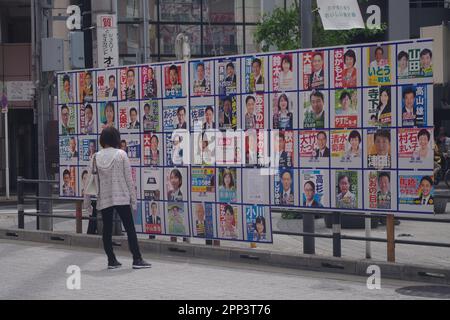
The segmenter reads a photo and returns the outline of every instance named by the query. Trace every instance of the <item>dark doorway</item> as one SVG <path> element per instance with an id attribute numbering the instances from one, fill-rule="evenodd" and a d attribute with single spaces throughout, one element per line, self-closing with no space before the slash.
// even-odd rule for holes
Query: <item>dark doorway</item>
<path id="1" fill-rule="evenodd" d="M 34 114 L 33 109 L 16 109 L 10 108 L 8 114 L 9 135 L 10 165 L 10 184 L 11 192 L 16 192 L 17 182 L 17 177 L 20 176 L 30 179 L 38 179 L 37 139 L 37 127 L 34 123 Z M 30 192 L 34 191 L 34 185 L 26 185 L 25 191 Z"/>

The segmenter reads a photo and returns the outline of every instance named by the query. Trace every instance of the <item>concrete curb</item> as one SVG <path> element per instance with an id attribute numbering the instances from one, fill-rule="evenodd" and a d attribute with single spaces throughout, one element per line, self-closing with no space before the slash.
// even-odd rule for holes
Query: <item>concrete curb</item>
<path id="1" fill-rule="evenodd" d="M 168 242 L 159 240 L 139 239 L 139 243 L 142 253 L 156 254 L 166 256 L 172 256 L 207 259 L 286 268 L 353 275 L 368 277 L 367 266 L 376 265 L 380 267 L 382 277 L 400 280 L 444 284 L 450 285 L 450 269 L 438 268 L 426 266 L 405 264 L 362 259 L 353 259 L 297 254 L 289 254 L 260 250 L 212 246 L 197 244 Z M 100 236 L 70 233 L 13 229 L 0 229 L 0 239 L 14 240 L 58 244 L 77 247 L 98 248 L 103 249 L 103 244 Z M 112 237 L 116 250 L 128 250 L 128 243 L 125 237 Z"/>

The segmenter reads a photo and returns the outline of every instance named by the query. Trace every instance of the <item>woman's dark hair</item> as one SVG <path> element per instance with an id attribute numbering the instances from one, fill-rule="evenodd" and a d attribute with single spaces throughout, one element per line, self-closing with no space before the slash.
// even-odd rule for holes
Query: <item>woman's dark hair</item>
<path id="1" fill-rule="evenodd" d="M 349 57 L 353 59 L 353 66 L 355 65 L 356 61 L 356 55 L 354 51 L 350 49 L 346 51 L 344 55 L 344 61 L 346 57 Z"/>
<path id="2" fill-rule="evenodd" d="M 418 139 L 422 136 L 424 135 L 427 136 L 429 142 L 431 136 L 429 132 L 427 132 L 429 131 L 425 129 L 421 129 L 418 133 Z"/>
<path id="3" fill-rule="evenodd" d="M 361 137 L 360 133 L 356 130 L 352 130 L 354 131 L 351 131 L 348 137 L 348 141 L 350 142 L 350 139 L 357 138 L 358 138 L 359 142 L 361 143 L 362 140 Z"/>
<path id="4" fill-rule="evenodd" d="M 388 95 L 389 101 L 388 99 L 388 104 L 386 105 L 387 107 L 390 106 L 391 101 L 390 96 L 391 98 L 391 92 L 390 87 L 380 87 L 379 92 L 379 106 L 381 106 L 381 96 L 383 92 L 387 92 L 385 93 Z"/>
<path id="5" fill-rule="evenodd" d="M 264 225 L 263 226 L 264 233 L 266 231 L 265 218 L 262 216 L 258 216 L 255 221 L 255 230 L 257 230 L 256 228 L 256 224 L 260 223 L 260 224 Z"/>
<path id="6" fill-rule="evenodd" d="M 288 62 L 289 64 L 289 69 L 293 68 L 292 67 L 292 63 L 290 57 L 288 55 L 284 55 L 282 58 L 281 63 L 282 65 L 284 61 Z"/>
<path id="7" fill-rule="evenodd" d="M 409 56 L 408 55 L 405 51 L 401 51 L 401 53 L 400 51 L 397 57 L 398 62 L 399 61 L 403 58 L 407 58 L 405 59 L 409 60 Z"/>
<path id="8" fill-rule="evenodd" d="M 349 92 L 347 91 L 343 91 L 341 94 L 339 99 L 342 104 L 343 99 L 347 96 L 349 99 L 350 100 L 351 100 L 351 96 Z"/>
<path id="9" fill-rule="evenodd" d="M 115 113 L 114 106 L 113 102 L 109 101 L 110 102 L 107 102 L 105 106 L 104 111 L 105 119 L 106 117 L 106 112 L 107 108 L 111 108 L 114 114 L 113 120 L 114 122 L 115 117 Z"/>
<path id="10" fill-rule="evenodd" d="M 120 146 L 121 141 L 120 137 L 120 133 L 116 128 L 112 127 L 107 127 L 102 130 L 102 132 L 100 138 L 100 144 L 104 149 L 106 145 L 115 148 L 119 148 Z"/>
<path id="11" fill-rule="evenodd" d="M 310 181 L 306 181 L 308 182 L 305 182 L 304 187 L 308 184 L 311 186 L 314 191 L 315 191 L 315 186 L 314 182 Z"/>
<path id="12" fill-rule="evenodd" d="M 277 104 L 278 110 L 281 110 L 280 103 L 281 99 L 284 98 L 286 100 L 287 104 L 287 109 L 289 112 L 289 100 L 286 94 L 281 94 L 278 99 L 278 103 Z"/>
<path id="13" fill-rule="evenodd" d="M 183 186 L 182 185 L 182 177 L 181 172 L 177 169 L 173 169 L 170 174 L 170 177 L 173 173 L 174 174 L 176 178 L 180 181 L 179 187 Z"/>
<path id="14" fill-rule="evenodd" d="M 230 212 L 233 216 L 234 219 L 234 211 L 232 206 L 228 204 L 225 206 L 225 213 Z"/>
<path id="15" fill-rule="evenodd" d="M 83 178 L 87 173 L 88 175 L 88 172 L 89 171 L 85 170 L 82 172 L 82 180 Z"/>

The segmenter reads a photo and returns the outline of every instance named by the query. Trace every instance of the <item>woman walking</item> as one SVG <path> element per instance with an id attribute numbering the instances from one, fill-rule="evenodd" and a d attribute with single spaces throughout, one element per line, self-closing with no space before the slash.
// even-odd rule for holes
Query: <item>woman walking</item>
<path id="1" fill-rule="evenodd" d="M 120 149 L 120 133 L 115 127 L 107 127 L 103 129 L 100 138 L 100 143 L 103 149 L 95 154 L 90 164 L 90 172 L 92 172 L 92 167 L 97 172 L 99 183 L 98 182 L 97 210 L 100 210 L 103 218 L 103 239 L 104 249 L 108 258 L 108 269 L 120 268 L 121 264 L 117 260 L 113 251 L 112 241 L 113 213 L 115 209 L 121 219 L 127 233 L 129 248 L 133 256 L 133 269 L 148 268 L 152 266 L 142 259 L 138 244 L 132 213 L 132 207 L 136 209 L 136 193 L 134 184 L 132 179 L 130 163 L 127 155 L 124 151 Z"/>

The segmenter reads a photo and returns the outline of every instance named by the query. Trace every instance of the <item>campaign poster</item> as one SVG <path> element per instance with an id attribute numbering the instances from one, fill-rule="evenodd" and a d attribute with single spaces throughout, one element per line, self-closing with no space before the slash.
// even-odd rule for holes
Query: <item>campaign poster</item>
<path id="1" fill-rule="evenodd" d="M 215 238 L 215 220 L 214 222 L 215 204 L 208 202 L 203 203 L 192 203 L 192 226 L 193 228 L 192 233 L 194 237 L 210 239 Z"/>
<path id="2" fill-rule="evenodd" d="M 265 57 L 258 57 L 254 56 L 252 57 L 246 57 L 243 59 L 244 65 L 244 78 L 245 80 L 244 85 L 244 89 L 246 93 L 250 93 L 265 92 Z"/>
<path id="3" fill-rule="evenodd" d="M 87 186 L 89 175 L 89 167 L 85 166 L 87 167 L 78 167 L 79 177 L 78 179 L 79 183 L 79 193 L 80 197 L 84 197 L 84 191 L 86 186 Z M 92 208 L 93 207 L 89 208 L 87 210 L 91 215 Z"/>
<path id="4" fill-rule="evenodd" d="M 365 181 L 365 189 L 367 193 L 365 195 L 365 208 L 373 210 L 397 210 L 397 180 L 395 171 L 369 171 L 364 175 Z"/>
<path id="5" fill-rule="evenodd" d="M 124 67 L 119 69 L 120 85 L 120 100 L 125 100 L 129 101 L 138 99 L 138 87 L 137 82 L 138 76 L 137 71 L 138 73 L 138 68 L 134 67 Z"/>
<path id="6" fill-rule="evenodd" d="M 242 158 L 245 154 L 243 143 L 243 132 L 239 131 L 219 131 L 215 133 L 216 141 L 216 151 L 215 155 L 216 165 L 240 165 L 244 162 Z"/>
<path id="7" fill-rule="evenodd" d="M 118 102 L 118 109 L 119 131 L 122 133 L 138 133 L 141 129 L 140 125 L 139 106 L 139 102 Z"/>
<path id="8" fill-rule="evenodd" d="M 303 90 L 322 89 L 328 87 L 328 71 L 327 67 L 328 55 L 326 51 L 309 51 L 301 54 L 302 72 L 302 79 L 301 81 Z"/>
<path id="9" fill-rule="evenodd" d="M 362 147 L 362 135 L 361 130 L 350 130 L 333 130 L 330 132 L 331 146 L 331 167 L 350 168 L 360 168 L 362 165 L 362 156 L 363 152 Z"/>
<path id="10" fill-rule="evenodd" d="M 179 202 L 188 201 L 188 189 L 187 187 L 189 184 L 187 168 L 164 168 L 165 182 L 165 186 L 166 184 L 165 190 L 166 194 L 165 195 L 167 201 Z"/>
<path id="11" fill-rule="evenodd" d="M 225 96 L 219 97 L 219 108 L 218 112 L 219 122 L 219 130 L 237 130 L 238 118 L 237 95 L 231 95 L 229 96 Z"/>
<path id="12" fill-rule="evenodd" d="M 163 130 L 166 132 L 171 132 L 176 129 L 188 129 L 187 123 L 187 119 L 188 115 L 186 113 L 186 108 L 181 105 L 165 105 L 163 111 Z"/>
<path id="13" fill-rule="evenodd" d="M 238 93 L 238 77 L 240 65 L 239 60 L 235 58 L 229 58 L 225 59 L 220 59 L 216 62 L 218 70 L 217 73 L 218 77 L 216 81 L 218 81 L 218 94 L 221 96 L 227 96 Z"/>
<path id="14" fill-rule="evenodd" d="M 166 208 L 167 212 L 166 215 L 167 223 L 166 221 L 167 230 L 167 234 L 169 235 L 190 236 L 189 223 L 188 212 L 186 203 L 178 202 L 169 202 L 166 204 Z"/>
<path id="15" fill-rule="evenodd" d="M 183 76 L 182 71 L 183 69 L 181 64 L 170 64 L 172 65 L 167 65 L 163 67 L 164 79 L 164 98 L 179 98 L 183 96 Z"/>
<path id="16" fill-rule="evenodd" d="M 418 81 L 431 82 L 433 81 L 433 54 L 432 41 L 428 42 L 419 42 L 399 44 L 397 50 L 397 76 L 400 84 L 409 83 L 417 83 Z"/>
<path id="17" fill-rule="evenodd" d="M 140 77 L 141 95 L 141 99 L 151 99 L 159 97 L 158 90 L 159 86 L 158 85 L 157 77 L 159 76 L 159 66 L 154 66 L 146 65 L 140 67 Z"/>
<path id="18" fill-rule="evenodd" d="M 281 168 L 276 171 L 273 179 L 274 185 L 273 189 L 274 197 L 273 197 L 275 205 L 286 206 L 293 206 L 297 203 L 296 198 L 296 193 L 294 189 L 294 184 L 295 180 L 294 171 L 292 168 Z"/>
<path id="19" fill-rule="evenodd" d="M 299 150 L 300 162 L 301 166 L 306 167 L 329 167 L 330 150 L 329 145 L 329 131 L 313 130 L 299 131 Z"/>
<path id="20" fill-rule="evenodd" d="M 77 136 L 64 135 L 59 137 L 59 156 L 61 165 L 77 165 L 79 157 L 78 148 L 78 140 Z"/>
<path id="21" fill-rule="evenodd" d="M 301 196 L 301 206 L 306 207 L 317 208 L 330 207 L 329 194 L 329 170 L 301 170 L 300 184 Z"/>
<path id="22" fill-rule="evenodd" d="M 79 152 L 80 158 L 79 156 L 80 165 L 89 165 L 89 164 L 92 159 L 94 155 L 98 150 L 98 136 L 94 135 L 90 135 L 88 136 L 79 136 Z"/>
<path id="23" fill-rule="evenodd" d="M 192 136 L 193 138 L 192 143 L 193 141 L 193 156 L 194 164 L 206 166 L 215 165 L 216 161 L 216 132 L 213 130 L 204 130 L 199 132 L 194 132 Z"/>
<path id="24" fill-rule="evenodd" d="M 216 193 L 215 188 L 216 185 L 215 168 L 203 168 L 191 167 L 191 189 L 192 201 L 205 201 L 214 202 Z"/>
<path id="25" fill-rule="evenodd" d="M 431 172 L 403 171 L 398 175 L 399 191 L 399 211 L 421 212 L 432 213 L 434 212 L 434 194 L 435 190 L 434 185 L 434 178 Z"/>
<path id="26" fill-rule="evenodd" d="M 121 135 L 121 143 L 120 148 L 127 153 L 131 165 L 138 166 L 140 165 L 141 157 L 141 146 L 140 135 L 136 134 L 128 134 L 124 135 Z"/>
<path id="27" fill-rule="evenodd" d="M 434 152 L 432 148 L 433 144 L 433 128 L 398 128 L 398 148 L 399 168 L 411 168 L 409 169 L 421 168 L 426 169 L 433 168 L 433 164 Z"/>
<path id="28" fill-rule="evenodd" d="M 98 123 L 99 133 L 101 133 L 104 128 L 109 127 L 113 127 L 117 128 L 117 118 L 116 103 L 112 102 L 113 101 L 110 101 L 106 102 L 100 102 L 98 105 Z"/>
<path id="29" fill-rule="evenodd" d="M 360 86 L 360 80 L 361 74 L 360 70 L 361 60 L 360 48 L 338 48 L 331 51 L 331 68 L 333 69 L 332 74 L 332 86 L 335 88 L 355 88 Z"/>
<path id="30" fill-rule="evenodd" d="M 156 201 L 163 200 L 163 176 L 161 171 L 157 168 L 142 168 L 142 185 L 143 199 L 150 201 Z"/>
<path id="31" fill-rule="evenodd" d="M 288 53 L 284 54 L 276 54 L 271 56 L 271 61 L 272 91 L 277 92 L 282 92 L 297 89 L 297 68 L 296 70 L 297 65 L 296 61 L 297 59 L 297 55 L 292 53 Z"/>
<path id="32" fill-rule="evenodd" d="M 395 130 L 385 128 L 380 129 L 368 129 L 366 135 L 366 140 L 364 146 L 367 152 L 366 163 L 367 168 L 370 168 L 380 170 L 392 168 L 396 166 L 396 159 L 394 149 L 395 151 Z"/>
<path id="33" fill-rule="evenodd" d="M 143 132 L 160 132 L 160 115 L 159 100 L 155 99 L 151 99 L 149 100 L 140 102 L 142 121 L 141 119 L 142 127 Z"/>
<path id="34" fill-rule="evenodd" d="M 388 85 L 395 84 L 395 64 L 394 57 L 395 45 L 381 45 L 377 46 L 373 46 L 365 48 L 366 52 L 365 53 L 366 57 L 365 61 L 366 69 L 365 75 L 367 80 L 366 83 L 369 86 L 384 86 Z"/>
<path id="35" fill-rule="evenodd" d="M 264 173 L 258 168 L 244 168 L 243 171 L 243 179 L 242 184 L 243 192 L 243 202 L 253 204 L 261 204 L 270 205 L 270 200 L 269 189 L 266 187 L 270 185 L 270 176 Z"/>
<path id="36" fill-rule="evenodd" d="M 283 130 L 275 130 L 271 132 L 272 141 L 271 146 L 271 158 L 272 168 L 276 168 L 280 167 L 282 168 L 287 167 L 291 167 L 295 166 L 295 156 L 294 158 L 295 150 L 295 131 Z"/>
<path id="37" fill-rule="evenodd" d="M 59 110 L 60 121 L 59 132 L 62 135 L 69 135 L 76 134 L 77 132 L 77 110 L 75 105 L 71 104 L 65 104 L 61 106 L 58 106 Z"/>
<path id="38" fill-rule="evenodd" d="M 362 184 L 361 177 L 359 171 L 353 170 L 337 170 L 332 172 L 332 178 L 331 185 L 334 189 L 333 200 L 332 207 L 336 208 L 351 209 L 361 209 L 361 196 Z"/>
<path id="39" fill-rule="evenodd" d="M 131 176 L 135 189 L 135 193 L 138 200 L 142 199 L 141 190 L 141 183 L 140 185 L 141 177 L 141 171 L 139 167 L 131 167 Z"/>
<path id="40" fill-rule="evenodd" d="M 291 130 L 296 126 L 297 120 L 296 122 L 297 116 L 296 110 L 297 104 L 297 93 L 278 93 L 271 96 L 273 97 L 272 104 L 272 129 L 276 129 Z"/>
<path id="41" fill-rule="evenodd" d="M 79 132 L 82 134 L 88 135 L 92 134 L 96 134 L 97 130 L 97 126 L 96 115 L 97 111 L 96 104 L 92 103 L 88 103 L 84 104 L 79 105 Z"/>
<path id="42" fill-rule="evenodd" d="M 196 106 L 190 106 L 191 118 L 191 127 L 193 131 L 199 131 L 211 129 L 215 129 L 216 127 L 214 105 L 200 105 Z"/>
<path id="43" fill-rule="evenodd" d="M 355 128 L 360 126 L 360 110 L 361 110 L 359 101 L 360 97 L 357 89 L 340 89 L 334 91 L 334 108 L 331 109 L 332 113 L 332 117 L 334 114 L 334 128 Z"/>
<path id="44" fill-rule="evenodd" d="M 246 130 L 251 129 L 265 129 L 265 94 L 253 94 L 251 95 L 243 96 L 243 112 L 245 113 L 243 117 L 244 126 L 242 127 Z"/>
<path id="45" fill-rule="evenodd" d="M 192 96 L 196 97 L 209 95 L 212 93 L 211 86 L 212 81 L 213 61 L 196 61 L 190 63 L 191 67 L 191 88 Z"/>
<path id="46" fill-rule="evenodd" d="M 242 240 L 242 221 L 241 210 L 240 206 L 223 203 L 219 204 L 218 217 L 218 236 L 220 239 L 231 240 Z"/>
<path id="47" fill-rule="evenodd" d="M 304 129 L 322 129 L 330 127 L 328 123 L 329 113 L 328 92 L 324 90 L 312 90 L 314 91 L 300 92 L 300 98 L 301 100 L 299 104 L 300 118 L 300 127 Z"/>
<path id="48" fill-rule="evenodd" d="M 366 127 L 388 127 L 395 126 L 396 103 L 395 94 L 395 88 L 388 86 L 382 86 L 380 87 L 364 88 L 364 121 Z"/>
<path id="49" fill-rule="evenodd" d="M 77 168 L 74 166 L 65 166 L 61 165 L 60 168 L 60 196 L 63 197 L 75 197 L 79 194 L 77 194 L 78 186 L 78 177 Z"/>
<path id="50" fill-rule="evenodd" d="M 218 168 L 218 201 L 226 203 L 238 202 L 239 198 L 239 192 L 238 188 L 240 180 L 238 176 L 239 171 L 235 168 Z"/>
<path id="51" fill-rule="evenodd" d="M 142 203 L 141 201 L 137 201 L 136 205 L 136 209 L 132 209 L 133 222 L 134 222 L 136 232 L 139 233 L 140 233 L 144 232 L 143 228 L 142 211 Z"/>
<path id="52" fill-rule="evenodd" d="M 172 133 L 165 133 L 165 158 L 167 166 L 179 166 L 188 165 L 190 162 L 190 148 L 189 150 L 190 142 L 190 135 L 188 131 L 183 129 L 184 130 L 176 130 Z"/>
<path id="53" fill-rule="evenodd" d="M 250 167 L 255 166 L 262 167 L 270 165 L 269 146 L 269 132 L 265 130 L 257 130 L 251 129 L 245 131 L 243 136 L 244 140 L 245 165 Z"/>
<path id="54" fill-rule="evenodd" d="M 69 104 L 77 102 L 75 98 L 75 73 L 65 73 L 63 74 L 59 74 L 58 77 L 58 87 L 59 91 L 58 94 L 58 104 Z"/>
<path id="55" fill-rule="evenodd" d="M 271 217 L 269 213 L 268 207 L 257 205 L 250 206 L 244 206 L 245 214 L 245 235 L 244 240 L 254 242 L 272 242 L 272 238 Z"/>
<path id="56" fill-rule="evenodd" d="M 418 127 L 427 126 L 428 124 L 432 124 L 432 119 L 429 119 L 432 114 L 428 114 L 429 106 L 433 106 L 430 96 L 431 92 L 428 91 L 429 88 L 432 92 L 432 86 L 422 85 L 408 85 L 399 87 L 399 99 L 401 99 L 401 126 L 405 127 L 408 126 L 414 126 Z M 400 119 L 399 122 L 400 125 Z"/>
<path id="57" fill-rule="evenodd" d="M 160 166 L 162 162 L 162 153 L 163 155 L 162 149 L 161 134 L 153 134 L 147 133 L 142 135 L 143 153 L 143 166 Z"/>
<path id="58" fill-rule="evenodd" d="M 162 213 L 163 211 L 163 203 L 156 201 L 143 201 L 143 211 L 144 217 L 143 221 L 145 222 L 144 227 L 144 232 L 148 234 L 164 234 L 164 218 Z"/>
<path id="59" fill-rule="evenodd" d="M 93 102 L 95 98 L 95 91 L 94 86 L 93 71 L 83 71 L 78 73 L 78 85 L 79 103 L 82 103 Z"/>
<path id="60" fill-rule="evenodd" d="M 102 101 L 117 100 L 118 95 L 118 91 L 117 78 L 116 70 L 100 70 L 96 72 L 97 79 L 96 83 L 97 93 L 97 101 Z"/>

